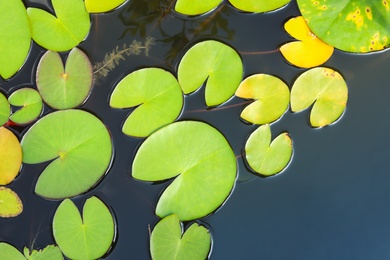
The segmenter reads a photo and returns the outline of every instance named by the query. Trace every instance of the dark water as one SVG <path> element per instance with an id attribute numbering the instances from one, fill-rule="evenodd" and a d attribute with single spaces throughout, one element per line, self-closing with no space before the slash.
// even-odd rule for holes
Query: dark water
<path id="1" fill-rule="evenodd" d="M 262 178 L 249 173 L 241 157 L 237 161 L 240 170 L 237 183 L 229 200 L 214 214 L 199 220 L 210 229 L 213 237 L 212 259 L 390 259 L 390 139 L 388 135 L 390 124 L 389 83 L 390 51 L 367 55 L 353 55 L 337 51 L 325 65 L 339 71 L 346 79 L 349 89 L 349 99 L 346 112 L 336 124 L 320 129 L 312 129 L 308 123 L 308 111 L 294 114 L 289 112 L 271 126 L 273 136 L 287 130 L 293 139 L 294 153 L 292 162 L 284 172 L 274 177 Z M 150 259 L 148 224 L 153 228 L 158 220 L 154 211 L 159 195 L 168 184 L 154 185 L 137 181 L 131 178 L 131 164 L 137 148 L 143 140 L 127 137 L 121 133 L 121 125 L 131 110 L 115 110 L 108 107 L 108 99 L 117 82 L 134 70 L 146 67 L 161 67 L 176 74 L 176 66 L 186 50 L 196 42 L 207 39 L 217 39 L 232 46 L 241 53 L 245 69 L 245 77 L 257 73 L 265 73 L 277 76 L 291 86 L 297 76 L 304 71 L 290 66 L 276 50 L 280 45 L 292 39 L 283 31 L 283 24 L 289 18 L 299 14 L 295 1 L 278 11 L 266 14 L 247 14 L 239 12 L 227 4 L 215 12 L 193 19 L 170 13 L 162 17 L 159 8 L 159 1 L 133 0 L 110 14 L 93 15 L 91 31 L 88 37 L 79 47 L 88 54 L 93 62 L 101 61 L 106 53 L 118 46 L 137 40 L 142 41 L 149 35 L 157 39 L 148 56 L 131 56 L 106 77 L 97 79 L 91 95 L 82 108 L 95 114 L 107 125 L 113 137 L 115 157 L 110 171 L 95 189 L 72 200 L 81 208 L 87 198 L 97 195 L 114 211 L 118 226 L 118 234 L 112 250 L 106 259 Z M 16 218 L 0 219 L 0 239 L 15 245 L 20 251 L 25 246 L 40 248 L 53 243 L 51 222 L 59 201 L 49 201 L 34 195 L 35 182 L 45 165 L 24 165 L 21 174 L 8 186 L 19 194 L 24 204 L 24 212 Z M 257 127 L 242 123 L 239 116 L 243 105 L 217 110 L 205 110 L 204 91 L 200 90 L 185 98 L 185 107 L 179 120 L 200 120 L 215 126 L 227 137 L 237 156 L 241 154 L 248 136 Z M 34 85 L 36 65 L 45 50 L 34 44 L 29 57 L 21 72 L 9 81 L 0 81 L 1 91 L 8 96 L 17 88 Z M 47 7 L 48 0 L 24 0 L 27 6 Z M 224 107 L 242 103 L 240 99 L 232 98 Z"/>

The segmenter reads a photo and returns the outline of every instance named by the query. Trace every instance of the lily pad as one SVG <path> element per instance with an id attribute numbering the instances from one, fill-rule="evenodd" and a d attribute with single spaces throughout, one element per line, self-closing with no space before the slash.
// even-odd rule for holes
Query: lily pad
<path id="1" fill-rule="evenodd" d="M 6 185 L 13 181 L 19 172 L 21 166 L 22 160 L 22 150 L 18 139 L 11 131 L 4 127 L 0 127 L 0 185 Z"/>
<path id="2" fill-rule="evenodd" d="M 291 139 L 287 133 L 283 133 L 278 136 L 271 142 L 271 132 L 269 124 L 261 126 L 251 134 L 246 143 L 245 148 L 245 157 L 249 165 L 254 171 L 263 175 L 268 176 L 276 174 L 282 171 L 288 164 L 291 159 L 293 150 L 292 145 Z"/>
<path id="3" fill-rule="evenodd" d="M 89 13 L 102 13 L 110 11 L 118 7 L 128 0 L 109 0 L 111 1 L 103 0 L 85 0 L 85 4 L 86 8 Z"/>
<path id="4" fill-rule="evenodd" d="M 4 125 L 8 120 L 11 112 L 10 105 L 6 97 L 1 93 L 0 94 L 0 126 Z"/>
<path id="5" fill-rule="evenodd" d="M 177 214 L 180 220 L 190 220 L 202 217 L 216 210 L 228 197 L 234 185 L 236 174 L 236 158 L 229 144 L 223 135 L 214 128 L 207 124 L 193 121 L 183 121 L 170 124 L 152 134 L 143 142 L 138 151 L 133 162 L 132 173 L 134 178 L 145 181 L 160 181 L 176 177 L 159 199 L 156 210 L 156 214 L 161 217 L 173 214 Z"/>
<path id="6" fill-rule="evenodd" d="M 7 80 L 14 75 L 23 65 L 28 55 L 31 43 L 31 36 L 29 23 L 25 6 L 21 0 L 1 0 L 0 3 L 0 76 Z"/>
<path id="7" fill-rule="evenodd" d="M 275 76 L 264 74 L 255 74 L 245 79 L 240 85 L 235 94 L 238 97 L 246 99 L 255 99 L 256 101 L 249 105 L 242 111 L 241 116 L 246 121 L 256 124 L 264 124 L 273 122 L 282 116 L 288 108 L 290 92 L 288 86 L 281 80 Z"/>
<path id="8" fill-rule="evenodd" d="M 223 0 L 206 0 L 208 1 L 200 0 L 177 0 L 175 7 L 175 11 L 179 12 L 179 13 L 187 15 L 199 15 L 210 11 L 216 8 L 222 1 Z"/>
<path id="9" fill-rule="evenodd" d="M 24 88 L 16 91 L 8 98 L 10 105 L 22 107 L 20 109 L 11 115 L 9 119 L 14 122 L 18 124 L 27 124 L 33 121 L 38 118 L 41 113 L 43 106 L 42 100 L 40 95 L 35 89 L 29 88 Z"/>
<path id="10" fill-rule="evenodd" d="M 207 258 L 211 245 L 211 237 L 208 230 L 206 228 L 195 223 L 190 226 L 184 234 L 181 224 L 177 215 L 170 215 L 161 220 L 154 228 L 150 240 L 150 248 L 152 259 L 157 260 L 175 259 L 176 260 L 203 260 Z"/>
<path id="11" fill-rule="evenodd" d="M 104 203 L 96 197 L 90 197 L 85 203 L 83 209 L 82 218 L 78 209 L 71 200 L 65 199 L 58 208 L 54 216 L 53 223 L 53 234 L 56 242 L 64 254 L 71 259 L 97 259 L 103 256 L 109 249 L 113 241 L 115 232 L 115 226 L 113 218 L 110 211 Z"/>
<path id="12" fill-rule="evenodd" d="M 22 202 L 19 197 L 15 192 L 8 188 L 4 187 L 0 187 L 0 217 L 4 218 L 8 218 L 18 216 L 23 210 L 23 206 Z M 3 259 L 8 259 L 6 258 L 0 258 Z"/>
<path id="13" fill-rule="evenodd" d="M 188 94 L 193 92 L 202 86 L 203 83 L 207 80 L 205 92 L 205 98 L 207 106 L 216 106 L 221 104 L 231 98 L 242 80 L 243 74 L 243 66 L 241 58 L 236 51 L 227 45 L 217 41 L 211 40 L 207 40 L 199 43 L 190 48 L 183 57 L 178 68 L 178 79 L 184 93 Z"/>
<path id="14" fill-rule="evenodd" d="M 33 250 L 30 254 L 30 250 L 26 247 L 24 249 L 24 254 L 27 260 L 63 260 L 64 258 L 59 247 L 52 245 L 50 245 L 48 246 L 42 250 Z"/>
<path id="15" fill-rule="evenodd" d="M 331 124 L 339 118 L 345 110 L 348 98 L 348 91 L 346 83 L 341 75 L 337 72 L 331 69 L 323 67 L 317 67 L 305 72 L 298 77 L 293 86 L 291 92 L 291 108 L 293 112 L 298 112 L 303 110 L 314 104 L 310 116 L 310 122 L 312 126 L 317 127 L 325 126 Z"/>
<path id="16" fill-rule="evenodd" d="M 50 161 L 50 163 L 45 169 L 38 179 L 35 189 L 36 193 L 41 196 L 53 199 L 60 199 L 75 196 L 87 191 L 95 185 L 103 176 L 106 172 L 111 162 L 112 152 L 112 144 L 109 132 L 103 123 L 93 115 L 87 112 L 80 110 L 64 110 L 52 113 L 38 120 L 26 133 L 21 142 L 23 150 L 23 163 L 35 164 Z"/>
<path id="17" fill-rule="evenodd" d="M 257 12 L 255 13 L 267 12 L 275 10 L 282 7 L 290 2 L 292 0 L 271 0 L 273 1 L 267 0 L 244 0 L 246 1 L 240 0 L 229 0 L 230 3 L 236 8 L 243 11 L 250 12 Z"/>
<path id="18" fill-rule="evenodd" d="M 0 242 L 0 259 L 9 260 L 26 260 L 26 258 L 13 246 L 9 244 L 4 242 Z"/>
<path id="19" fill-rule="evenodd" d="M 92 87 L 93 77 L 92 65 L 86 54 L 77 48 L 74 48 L 69 54 L 64 68 L 60 55 L 58 53 L 50 51 L 46 52 L 41 59 L 38 65 L 36 79 L 38 89 L 44 101 L 50 106 L 56 109 L 63 109 L 74 108 L 82 104 L 88 96 Z"/>
<path id="20" fill-rule="evenodd" d="M 173 122 L 180 114 L 183 104 L 183 95 L 179 84 L 174 76 L 170 73 L 162 69 L 154 68 L 148 68 L 135 71 L 128 75 L 118 83 L 114 90 L 110 99 L 110 106 L 114 108 L 128 108 L 138 106 L 126 120 L 122 128 L 123 133 L 131 136 L 140 137 L 145 137 L 163 126 Z"/>
<path id="21" fill-rule="evenodd" d="M 341 50 L 353 52 L 368 52 L 385 49 L 390 43 L 390 9 L 388 0 L 378 1 L 342 0 L 320 0 L 316 1 L 308 0 L 298 0 L 298 5 L 301 12 L 313 33 L 328 44 Z"/>
<path id="22" fill-rule="evenodd" d="M 309 68 L 318 66 L 324 63 L 332 56 L 334 48 L 321 40 L 311 32 L 307 24 L 302 16 L 292 18 L 286 22 L 284 26 L 286 31 L 293 37 L 300 41 L 287 43 L 280 47 L 280 51 L 287 60 L 294 65 L 303 68 Z"/>
<path id="23" fill-rule="evenodd" d="M 86 10 L 83 0 L 52 0 L 52 4 L 55 12 L 55 16 L 41 9 L 35 8 L 28 8 L 27 10 L 31 28 L 32 37 L 36 43 L 49 50 L 56 51 L 67 51 L 76 46 L 85 39 L 90 29 L 90 18 L 89 14 Z"/>

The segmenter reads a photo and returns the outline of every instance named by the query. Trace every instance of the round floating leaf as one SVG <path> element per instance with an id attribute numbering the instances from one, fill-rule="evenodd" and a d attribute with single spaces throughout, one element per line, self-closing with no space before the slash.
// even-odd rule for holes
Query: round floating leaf
<path id="1" fill-rule="evenodd" d="M 85 4 L 86 8 L 89 13 L 102 13 L 110 11 L 116 8 L 128 0 L 109 0 L 111 1 L 103 0 L 85 0 Z"/>
<path id="2" fill-rule="evenodd" d="M 269 176 L 278 173 L 284 169 L 288 164 L 291 159 L 293 150 L 291 138 L 289 137 L 287 133 L 282 133 L 271 142 L 271 132 L 269 124 L 261 126 L 251 134 L 246 143 L 245 148 L 245 156 L 247 161 L 249 165 L 254 171 L 263 175 Z"/>
<path id="3" fill-rule="evenodd" d="M 177 177 L 162 194 L 157 205 L 156 214 L 161 217 L 176 213 L 181 220 L 190 220 L 202 217 L 216 210 L 226 199 L 233 188 L 236 176 L 236 158 L 229 144 L 222 134 L 212 127 L 204 123 L 188 121 L 174 123 L 164 127 L 151 135 L 140 147 L 135 157 L 132 170 L 132 174 L 134 178 L 146 181 L 159 181 Z"/>
<path id="4" fill-rule="evenodd" d="M 284 57 L 291 63 L 296 66 L 304 68 L 309 68 L 318 66 L 322 64 L 328 60 L 333 53 L 334 48 L 322 41 L 313 34 L 308 27 L 307 24 L 302 16 L 297 17 L 293 18 L 286 22 L 284 26 L 286 31 L 293 37 L 300 41 L 293 42 L 287 43 L 281 46 L 280 50 Z"/>
<path id="5" fill-rule="evenodd" d="M 138 106 L 127 119 L 124 124 L 122 130 L 127 135 L 139 137 L 145 137 L 163 126 L 173 122 L 179 115 L 183 105 L 183 95 L 179 84 L 174 76 L 170 73 L 164 70 L 156 68 L 148 68 L 135 71 L 128 75 L 118 83 L 114 90 L 110 99 L 110 106 L 114 108 L 128 108 Z"/>
<path id="6" fill-rule="evenodd" d="M 22 202 L 19 197 L 15 192 L 8 188 L 4 187 L 0 187 L 0 217 L 5 218 L 14 217 L 19 215 L 23 210 L 23 206 Z M 8 259 L 6 258 L 0 258 L 3 259 Z M 10 259 L 14 259 L 12 258 L 7 258 Z"/>
<path id="7" fill-rule="evenodd" d="M 52 113 L 38 120 L 26 133 L 21 142 L 23 150 L 23 162 L 31 164 L 46 162 L 51 161 L 40 176 L 35 187 L 35 192 L 41 196 L 54 199 L 58 199 L 75 196 L 87 191 L 97 183 L 103 176 L 107 170 L 110 164 L 112 155 L 112 145 L 110 136 L 108 130 L 100 120 L 91 114 L 81 110 L 65 110 Z"/>
<path id="8" fill-rule="evenodd" d="M 240 0 L 229 0 L 229 1 L 232 5 L 238 9 L 249 12 L 256 12 L 258 13 L 263 12 L 267 12 L 272 11 L 281 7 L 285 5 L 291 1 L 289 0 L 271 0 L 273 1 L 267 0 L 244 0 L 246 1 Z"/>
<path id="9" fill-rule="evenodd" d="M 298 112 L 303 110 L 314 104 L 310 116 L 310 122 L 312 126 L 317 127 L 325 126 L 331 124 L 339 118 L 345 109 L 348 97 L 348 91 L 346 83 L 343 78 L 339 73 L 328 68 L 318 67 L 305 72 L 298 77 L 293 86 L 291 92 L 291 108 L 293 112 Z"/>
<path id="10" fill-rule="evenodd" d="M 0 127 L 0 185 L 6 185 L 13 181 L 19 172 L 21 166 L 22 160 L 22 150 L 18 139 L 11 131 L 4 127 Z"/>
<path id="11" fill-rule="evenodd" d="M 27 10 L 30 23 L 32 36 L 35 42 L 48 50 L 57 51 L 67 51 L 78 45 L 82 41 L 85 39 L 90 29 L 90 18 L 89 13 L 85 10 L 84 0 L 52 0 L 52 3 L 56 16 L 53 15 L 43 10 L 36 8 L 28 8 Z"/>
<path id="12" fill-rule="evenodd" d="M 45 53 L 38 64 L 36 80 L 38 89 L 44 101 L 50 106 L 56 109 L 65 109 L 77 107 L 85 101 L 89 94 L 92 86 L 93 76 L 92 66 L 86 54 L 77 48 L 74 48 L 69 54 L 64 68 L 60 55 L 55 52 L 49 51 Z"/>
<path id="13" fill-rule="evenodd" d="M 389 45 L 390 33 L 390 3 L 388 0 L 378 1 L 342 0 L 320 0 L 316 1 L 310 0 L 298 0 L 299 9 L 306 20 L 311 30 L 321 39 L 330 45 L 345 51 L 356 52 L 366 52 L 385 49 L 384 48 Z"/>
<path id="14" fill-rule="evenodd" d="M 187 15 L 199 15 L 210 11 L 217 7 L 222 1 L 223 0 L 206 0 L 208 1 L 200 0 L 178 0 L 176 3 L 175 7 L 175 11 Z"/>
<path id="15" fill-rule="evenodd" d="M 42 250 L 34 250 L 30 253 L 29 249 L 26 246 L 24 249 L 24 254 L 27 260 L 62 260 L 64 259 L 60 249 L 59 247 L 52 245 L 50 245 L 48 246 Z"/>
<path id="16" fill-rule="evenodd" d="M 6 97 L 1 93 L 0 94 L 0 126 L 5 125 L 3 124 L 7 123 L 9 117 L 11 112 L 10 105 Z"/>
<path id="17" fill-rule="evenodd" d="M 31 43 L 31 36 L 29 23 L 25 6 L 21 0 L 1 0 L 0 3 L 0 75 L 5 79 L 12 77 L 22 66 L 27 58 Z"/>
<path id="18" fill-rule="evenodd" d="M 64 254 L 71 259 L 97 259 L 103 256 L 109 249 L 114 239 L 115 227 L 112 215 L 106 205 L 96 197 L 90 197 L 85 203 L 83 209 L 82 218 L 77 208 L 71 200 L 66 199 L 61 203 L 56 212 L 53 221 L 53 234 L 56 242 Z"/>
<path id="19" fill-rule="evenodd" d="M 273 122 L 282 116 L 288 108 L 290 92 L 288 86 L 278 78 L 267 74 L 255 74 L 245 79 L 240 85 L 235 94 L 236 96 L 247 99 L 253 99 L 257 100 L 244 109 L 241 114 L 241 117 L 247 121 L 256 124 L 263 124 Z"/>
<path id="20" fill-rule="evenodd" d="M 175 259 L 178 260 L 203 260 L 207 258 L 211 245 L 211 238 L 209 232 L 206 228 L 195 223 L 190 226 L 187 231 L 183 234 L 183 230 L 177 215 L 170 215 L 161 220 L 154 228 L 150 240 L 150 248 L 152 259 L 157 260 Z"/>
<path id="21" fill-rule="evenodd" d="M 16 91 L 9 97 L 9 103 L 14 106 L 18 106 L 22 108 L 14 113 L 10 116 L 10 120 L 18 124 L 26 124 L 31 122 L 38 118 L 41 113 L 43 106 L 42 100 L 40 95 L 35 89 L 29 88 L 24 88 Z"/>
<path id="22" fill-rule="evenodd" d="M 185 54 L 180 63 L 178 69 L 178 80 L 185 94 L 189 94 L 199 88 L 207 79 L 205 94 L 205 98 L 207 106 L 217 106 L 231 98 L 236 90 L 242 79 L 243 73 L 243 65 L 240 57 L 234 49 L 220 42 L 210 40 L 199 43 L 194 46 Z"/>
<path id="23" fill-rule="evenodd" d="M 0 259 L 7 260 L 26 260 L 26 259 L 16 248 L 9 244 L 4 242 L 0 242 Z M 1 187 L 0 189 L 1 191 Z"/>

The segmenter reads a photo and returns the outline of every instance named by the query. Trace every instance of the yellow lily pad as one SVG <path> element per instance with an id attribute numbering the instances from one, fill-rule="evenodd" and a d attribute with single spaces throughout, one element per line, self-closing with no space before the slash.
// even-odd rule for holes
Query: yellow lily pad
<path id="1" fill-rule="evenodd" d="M 14 217 L 20 214 L 23 210 L 23 206 L 22 202 L 19 197 L 15 192 L 8 188 L 4 187 L 0 187 L 0 217 L 5 218 Z"/>
<path id="2" fill-rule="evenodd" d="M 17 175 L 20 169 L 22 161 L 22 150 L 19 141 L 15 135 L 11 131 L 4 127 L 0 127 L 0 185 L 6 185 L 13 181 L 13 180 Z"/>
<path id="3" fill-rule="evenodd" d="M 86 10 L 90 13 L 102 13 L 110 11 L 118 7 L 128 0 L 108 0 L 110 1 L 104 0 L 85 0 L 85 2 Z"/>

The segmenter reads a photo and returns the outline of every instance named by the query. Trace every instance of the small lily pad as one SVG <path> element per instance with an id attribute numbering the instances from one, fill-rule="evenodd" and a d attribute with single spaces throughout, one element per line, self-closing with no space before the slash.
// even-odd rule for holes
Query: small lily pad
<path id="1" fill-rule="evenodd" d="M 276 174 L 283 170 L 288 164 L 291 159 L 293 150 L 292 145 L 291 139 L 287 133 L 283 133 L 278 136 L 271 142 L 271 132 L 269 124 L 261 126 L 251 134 L 246 143 L 245 148 L 245 157 L 250 167 L 256 172 L 263 175 L 268 176 Z"/>
<path id="2" fill-rule="evenodd" d="M 227 45 L 217 41 L 211 40 L 207 40 L 199 43 L 190 48 L 183 57 L 178 68 L 178 79 L 184 93 L 188 94 L 193 92 L 202 86 L 206 80 L 205 98 L 207 106 L 216 106 L 221 104 L 229 99 L 233 96 L 243 77 L 243 66 L 241 58 L 236 51 Z"/>
<path id="3" fill-rule="evenodd" d="M 264 74 L 255 74 L 245 79 L 240 85 L 235 94 L 238 97 L 246 99 L 255 99 L 255 102 L 249 105 L 242 111 L 241 116 L 246 121 L 256 124 L 264 124 L 273 122 L 282 116 L 288 108 L 290 92 L 288 86 L 281 80 L 275 76 Z"/>
<path id="4" fill-rule="evenodd" d="M 154 68 L 148 68 L 135 71 L 128 75 L 118 83 L 114 90 L 110 99 L 110 106 L 114 108 L 128 108 L 138 106 L 126 120 L 122 128 L 123 133 L 131 136 L 140 137 L 145 137 L 163 126 L 173 122 L 180 114 L 183 104 L 183 95 L 179 84 L 174 76 L 170 73 L 162 69 Z"/>
<path id="5" fill-rule="evenodd" d="M 59 247 L 53 245 L 49 245 L 42 250 L 33 250 L 30 254 L 30 250 L 26 247 L 24 249 L 24 256 L 25 256 L 27 260 L 63 260 L 64 258 Z"/>
<path id="6" fill-rule="evenodd" d="M 4 127 L 0 127 L 0 185 L 6 185 L 13 181 L 19 172 L 21 166 L 22 160 L 22 150 L 18 139 L 11 131 Z"/>
<path id="7" fill-rule="evenodd" d="M 199 15 L 210 11 L 216 8 L 222 1 L 223 0 L 206 0 L 208 1 L 200 0 L 177 0 L 175 7 L 175 11 L 182 14 L 189 15 Z"/>
<path id="8" fill-rule="evenodd" d="M 85 203 L 83 209 L 82 218 L 78 209 L 71 200 L 67 199 L 64 200 L 57 209 L 53 221 L 53 235 L 62 252 L 70 259 L 97 259 L 103 256 L 109 249 L 113 242 L 115 231 L 115 226 L 113 218 L 110 211 L 104 203 L 96 197 L 90 197 Z"/>
<path id="9" fill-rule="evenodd" d="M 95 185 L 105 174 L 111 162 L 112 152 L 112 144 L 110 135 L 106 127 L 100 120 L 90 113 L 80 110 L 62 110 L 47 115 L 36 122 L 26 133 L 21 142 L 23 150 L 23 163 L 35 164 L 50 161 L 50 163 L 41 174 L 36 184 L 35 191 L 38 195 L 53 199 L 60 199 L 75 196 L 87 191 Z"/>
<path id="10" fill-rule="evenodd" d="M 11 112 L 10 105 L 6 97 L 1 93 L 0 94 L 0 126 L 4 125 L 8 120 Z"/>
<path id="11" fill-rule="evenodd" d="M 111 1 L 103 0 L 85 0 L 85 4 L 86 8 L 89 13 L 102 13 L 110 11 L 116 8 L 128 0 L 109 0 Z"/>
<path id="12" fill-rule="evenodd" d="M 39 8 L 28 8 L 27 10 L 31 28 L 32 37 L 36 43 L 49 50 L 56 51 L 67 51 L 76 46 L 85 39 L 90 29 L 90 18 L 89 14 L 86 10 L 83 0 L 52 0 L 52 4 L 55 12 L 55 16 Z"/>
<path id="13" fill-rule="evenodd" d="M 195 223 L 190 226 L 184 234 L 181 224 L 177 215 L 171 215 L 162 219 L 154 228 L 150 240 L 150 248 L 152 259 L 157 260 L 175 259 L 176 260 L 203 260 L 207 258 L 211 245 L 211 237 L 209 232 L 206 228 Z"/>
<path id="14" fill-rule="evenodd" d="M 192 121 L 183 121 L 170 124 L 153 133 L 144 141 L 137 152 L 133 163 L 132 174 L 134 178 L 145 181 L 161 181 L 176 177 L 160 197 L 156 210 L 156 214 L 161 217 L 176 213 L 180 220 L 191 220 L 200 218 L 216 210 L 228 197 L 234 185 L 236 174 L 236 159 L 231 147 L 223 135 L 214 128 L 204 123 Z"/>
<path id="15" fill-rule="evenodd" d="M 339 118 L 345 110 L 348 98 L 348 91 L 346 83 L 341 75 L 337 72 L 331 69 L 323 67 L 318 67 L 309 70 L 300 75 L 295 82 L 291 91 L 291 108 L 293 112 L 298 112 L 303 110 L 314 104 L 310 116 L 310 122 L 313 127 L 322 127 L 331 124 Z"/>
<path id="16" fill-rule="evenodd" d="M 40 95 L 35 89 L 29 88 L 24 88 L 16 91 L 12 93 L 8 100 L 11 105 L 20 107 L 22 108 L 15 112 L 10 116 L 10 120 L 18 124 L 27 124 L 37 119 L 41 113 L 43 106 L 42 100 Z"/>
<path id="17" fill-rule="evenodd" d="M 229 0 L 230 3 L 236 8 L 243 11 L 249 12 L 253 12 L 257 13 L 266 12 L 272 11 L 282 7 L 290 2 L 292 0 L 271 0 L 273 1 L 267 0 Z"/>
<path id="18" fill-rule="evenodd" d="M 26 258 L 13 246 L 9 244 L 4 242 L 0 242 L 0 259 L 5 260 L 26 260 Z M 1 186 L 0 189 L 1 191 Z"/>
<path id="19" fill-rule="evenodd" d="M 18 216 L 23 210 L 23 206 L 22 202 L 19 197 L 15 192 L 8 188 L 4 187 L 0 187 L 0 217 L 4 218 L 8 218 Z M 3 259 L 5 258 L 0 258 Z"/>

